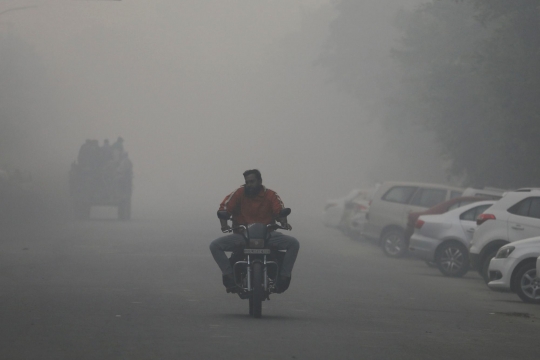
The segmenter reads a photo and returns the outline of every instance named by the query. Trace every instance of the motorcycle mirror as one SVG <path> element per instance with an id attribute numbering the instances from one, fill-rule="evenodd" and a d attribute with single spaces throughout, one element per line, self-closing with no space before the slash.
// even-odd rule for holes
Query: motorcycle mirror
<path id="1" fill-rule="evenodd" d="M 285 208 L 281 210 L 279 214 L 279 217 L 282 218 L 289 216 L 291 212 L 291 209 L 289 208 Z"/>
<path id="2" fill-rule="evenodd" d="M 222 220 L 229 220 L 231 216 L 230 215 L 227 211 L 218 211 L 217 214 L 218 218 Z"/>

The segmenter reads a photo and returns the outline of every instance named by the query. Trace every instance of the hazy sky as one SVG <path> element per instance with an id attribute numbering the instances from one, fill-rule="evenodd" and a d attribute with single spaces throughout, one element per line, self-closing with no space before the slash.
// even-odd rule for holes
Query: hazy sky
<path id="1" fill-rule="evenodd" d="M 26 5 L 37 7 L 0 14 L 0 31 L 18 37 L 34 49 L 46 81 L 41 92 L 20 100 L 27 116 L 38 119 L 26 156 L 38 172 L 50 172 L 49 178 L 65 173 L 86 138 L 114 140 L 119 134 L 123 137 L 135 169 L 134 214 L 145 205 L 156 207 L 163 204 L 207 212 L 212 215 L 220 200 L 242 182 L 242 171 L 251 168 L 260 168 L 265 184 L 279 192 L 288 206 L 319 211 L 326 198 L 346 194 L 352 187 L 371 186 L 378 174 L 371 174 L 378 153 L 383 151 L 380 128 L 354 98 L 335 90 L 323 68 L 314 66 L 328 33 L 328 26 L 335 16 L 331 1 L 315 0 L 124 0 L 120 2 L 90 1 L 13 1 L 0 1 L 0 11 Z M 398 0 L 369 0 L 367 8 L 373 11 L 372 32 L 386 41 L 395 35 L 389 25 L 393 12 L 405 3 Z"/>

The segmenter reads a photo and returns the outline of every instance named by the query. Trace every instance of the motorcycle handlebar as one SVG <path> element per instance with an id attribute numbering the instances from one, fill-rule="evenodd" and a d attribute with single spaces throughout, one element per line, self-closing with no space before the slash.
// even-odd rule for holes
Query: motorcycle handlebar
<path id="1" fill-rule="evenodd" d="M 243 230 L 247 230 L 247 227 L 244 225 L 240 225 L 240 226 L 226 230 L 223 231 L 223 233 L 231 233 L 231 232 L 243 229 Z M 273 230 L 279 229 L 288 230 L 290 230 L 289 229 L 277 224 L 267 224 L 267 228 L 274 228 Z"/>
<path id="2" fill-rule="evenodd" d="M 241 230 L 239 229 L 247 230 L 247 227 L 243 225 L 240 225 L 240 226 L 233 228 L 227 229 L 229 230 L 224 230 L 223 233 L 230 233 L 234 231 Z"/>

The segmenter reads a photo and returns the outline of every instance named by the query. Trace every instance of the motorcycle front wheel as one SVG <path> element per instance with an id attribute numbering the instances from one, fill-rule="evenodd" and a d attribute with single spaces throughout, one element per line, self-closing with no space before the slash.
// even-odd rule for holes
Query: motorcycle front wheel
<path id="1" fill-rule="evenodd" d="M 250 315 L 256 318 L 260 318 L 262 314 L 262 302 L 264 298 L 263 271 L 263 265 L 259 262 L 255 262 L 253 265 L 253 278 L 252 285 L 253 283 L 252 295 L 250 298 Z"/>

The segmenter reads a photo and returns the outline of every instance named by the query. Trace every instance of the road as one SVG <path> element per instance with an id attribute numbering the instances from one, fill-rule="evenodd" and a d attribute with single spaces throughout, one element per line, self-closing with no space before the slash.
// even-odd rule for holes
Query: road
<path id="1" fill-rule="evenodd" d="M 369 242 L 353 241 L 311 219 L 298 221 L 292 216 L 293 234 L 301 241 L 301 248 L 290 289 L 284 294 L 271 296 L 271 301 L 263 303 L 263 319 L 249 318 L 247 302 L 224 291 L 218 269 L 210 255 L 207 244 L 220 234 L 217 219 L 206 227 L 193 221 L 169 221 L 157 219 L 137 219 L 124 223 L 104 219 L 69 223 L 43 229 L 28 228 L 17 233 L 3 234 L 0 246 L 0 359 L 66 359 L 70 360 L 93 359 L 379 359 L 537 359 L 540 355 L 540 306 L 525 304 L 514 294 L 491 292 L 476 274 L 471 272 L 461 279 L 445 278 L 438 271 L 410 258 L 398 260 L 386 258 L 379 249 Z"/>

